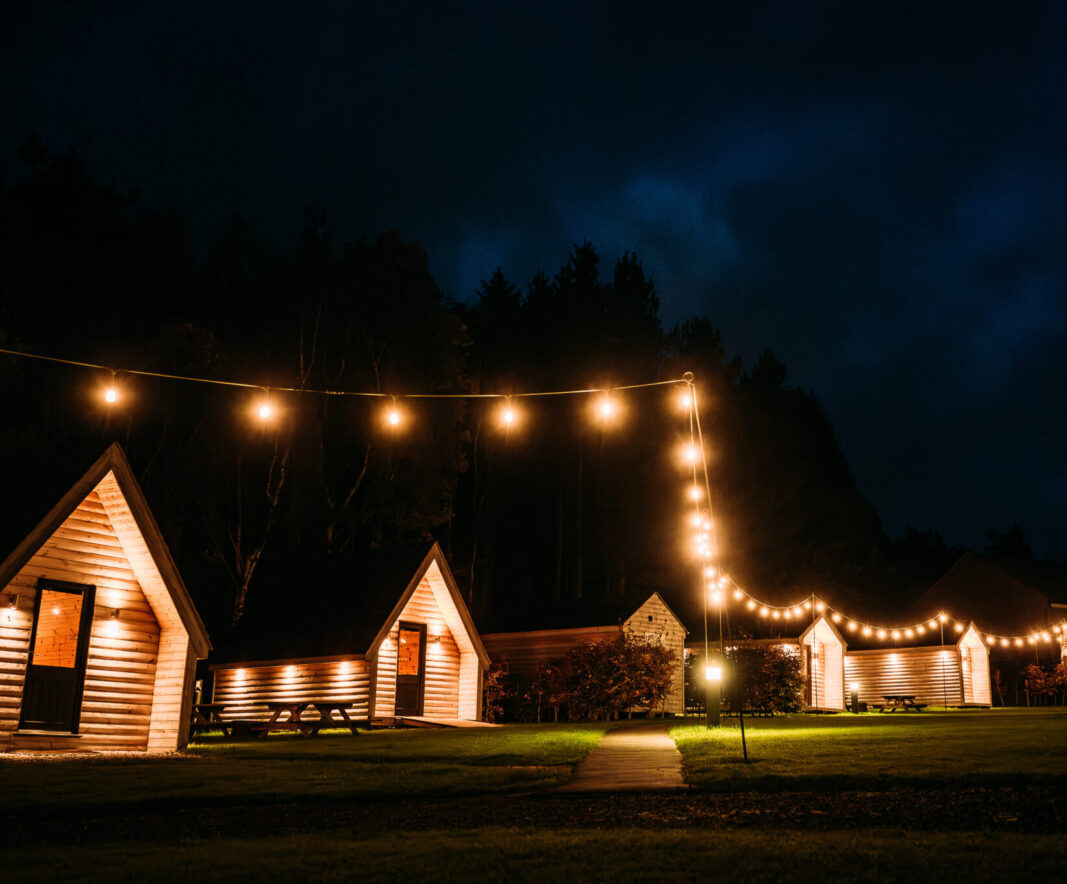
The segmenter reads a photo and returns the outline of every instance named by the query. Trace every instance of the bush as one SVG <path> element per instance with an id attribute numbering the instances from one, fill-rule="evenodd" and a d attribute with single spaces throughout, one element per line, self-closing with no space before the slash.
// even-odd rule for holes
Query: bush
<path id="1" fill-rule="evenodd" d="M 744 641 L 726 650 L 726 657 L 731 664 L 732 687 L 727 689 L 727 698 L 735 703 L 739 687 L 746 708 L 760 708 L 772 712 L 793 712 L 801 708 L 801 700 L 804 683 L 799 657 L 784 646 L 778 643 L 750 642 Z"/>
<path id="2" fill-rule="evenodd" d="M 564 709 L 568 719 L 593 719 L 617 717 L 624 709 L 631 715 L 634 708 L 646 708 L 652 711 L 663 704 L 671 686 L 676 655 L 655 641 L 645 640 L 626 632 L 613 639 L 573 647 L 562 657 L 551 659 L 541 666 L 535 678 L 525 688 L 523 696 L 537 721 L 543 720 L 551 708 L 553 720 L 557 720 Z"/>

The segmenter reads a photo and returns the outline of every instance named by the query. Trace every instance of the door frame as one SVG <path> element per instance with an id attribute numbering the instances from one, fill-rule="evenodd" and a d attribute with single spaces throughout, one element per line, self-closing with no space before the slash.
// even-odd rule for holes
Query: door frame
<path id="1" fill-rule="evenodd" d="M 398 648 L 397 661 L 397 670 L 395 675 L 394 692 L 394 715 L 414 715 L 419 716 L 423 715 L 425 704 L 425 671 L 427 632 L 427 624 L 401 621 L 398 623 L 397 644 Z M 400 682 L 399 667 L 399 655 L 400 633 L 404 630 L 418 632 L 420 640 L 417 682 L 418 692 L 417 712 L 399 712 L 396 700 Z"/>
<path id="2" fill-rule="evenodd" d="M 74 583 L 42 577 L 37 579 L 34 607 L 34 611 L 23 686 L 23 696 L 20 705 L 19 728 L 33 727 L 33 722 L 25 723 L 25 686 L 31 677 L 31 670 L 44 590 L 48 590 L 81 595 L 83 600 L 79 624 L 79 631 L 75 654 L 75 664 L 72 676 L 74 685 L 69 730 L 55 730 L 56 733 L 78 734 L 79 729 L 90 636 L 95 605 L 95 585 Z"/>

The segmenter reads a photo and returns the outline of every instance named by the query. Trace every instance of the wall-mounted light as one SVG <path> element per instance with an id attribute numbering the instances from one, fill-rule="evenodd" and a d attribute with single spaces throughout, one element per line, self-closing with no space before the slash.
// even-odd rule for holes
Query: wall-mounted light
<path id="1" fill-rule="evenodd" d="M 120 613 L 119 609 L 112 609 L 111 614 L 105 625 L 105 632 L 110 637 L 114 637 L 118 634 L 119 628 L 119 621 Z"/>

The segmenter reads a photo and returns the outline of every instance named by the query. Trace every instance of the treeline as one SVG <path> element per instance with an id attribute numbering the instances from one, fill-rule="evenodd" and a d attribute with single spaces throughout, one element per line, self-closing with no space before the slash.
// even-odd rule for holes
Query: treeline
<path id="1" fill-rule="evenodd" d="M 285 255 L 255 244 L 239 220 L 225 228 L 199 262 L 184 220 L 170 212 L 138 212 L 138 194 L 95 183 L 76 154 L 55 155 L 32 139 L 22 152 L 26 170 L 0 188 L 0 347 L 180 375 L 248 381 L 269 389 L 360 390 L 398 396 L 413 393 L 518 393 L 645 383 L 695 373 L 711 466 L 715 516 L 724 565 L 739 582 L 771 601 L 810 594 L 875 603 L 929 563 L 930 534 L 889 543 L 874 508 L 858 494 L 825 411 L 812 393 L 789 384 L 785 365 L 770 352 L 748 367 L 726 354 L 719 331 L 706 316 L 663 329 L 656 289 L 637 256 L 625 253 L 605 270 L 593 244 L 577 244 L 557 271 L 514 282 L 496 270 L 465 303 L 446 297 L 429 272 L 426 251 L 395 233 L 338 246 L 321 207 L 308 208 L 301 240 Z M 2 472 L 10 503 L 0 518 L 2 534 L 12 546 L 84 466 L 115 438 L 125 445 L 185 576 L 217 637 L 252 613 L 285 618 L 295 598 L 315 597 L 326 611 L 331 598 L 362 591 L 353 579 L 362 550 L 438 538 L 481 625 L 528 621 L 581 600 L 619 598 L 635 587 L 664 588 L 693 623 L 700 617 L 675 450 L 689 432 L 660 388 L 625 395 L 621 427 L 609 432 L 586 419 L 587 399 L 565 397 L 522 399 L 522 421 L 505 434 L 494 421 L 491 400 L 399 399 L 409 418 L 395 431 L 380 424 L 380 402 L 346 397 L 272 393 L 280 419 L 261 428 L 246 414 L 254 392 L 120 375 L 124 402 L 109 412 L 91 394 L 106 378 L 90 371 L 5 357 L 0 363 L 5 408 Z"/>

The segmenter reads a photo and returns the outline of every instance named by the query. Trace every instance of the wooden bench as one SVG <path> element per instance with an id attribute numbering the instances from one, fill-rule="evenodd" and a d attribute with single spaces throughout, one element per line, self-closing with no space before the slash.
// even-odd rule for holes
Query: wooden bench
<path id="1" fill-rule="evenodd" d="M 353 700 L 315 699 L 296 701 L 269 701 L 265 704 L 272 714 L 270 719 L 266 721 L 243 722 L 250 732 L 261 738 L 273 731 L 297 731 L 306 736 L 316 736 L 322 729 L 339 728 L 347 729 L 354 735 L 358 735 L 358 726 L 369 726 L 369 719 L 351 719 L 346 711 L 358 702 Z M 318 711 L 318 718 L 306 719 L 302 716 L 309 707 Z M 340 719 L 333 718 L 335 712 L 340 715 Z"/>
<path id="2" fill-rule="evenodd" d="M 902 711 L 906 712 L 910 710 L 921 712 L 927 704 L 919 704 L 915 702 L 915 695 L 883 695 L 884 704 L 871 704 L 881 712 L 891 713 L 897 711 Z"/>

